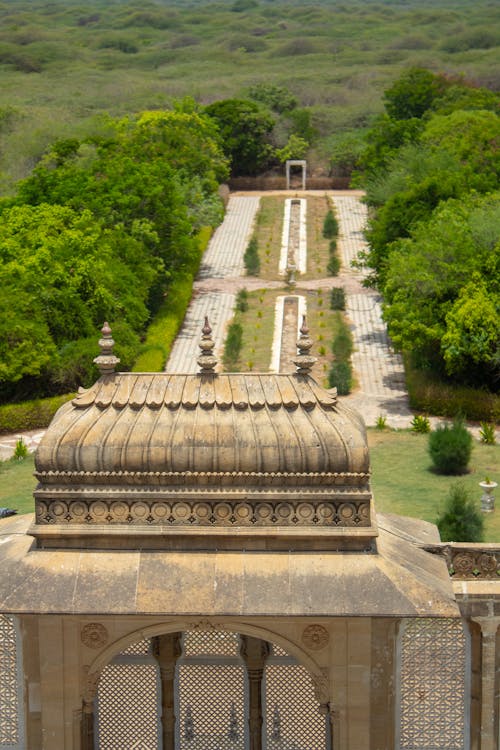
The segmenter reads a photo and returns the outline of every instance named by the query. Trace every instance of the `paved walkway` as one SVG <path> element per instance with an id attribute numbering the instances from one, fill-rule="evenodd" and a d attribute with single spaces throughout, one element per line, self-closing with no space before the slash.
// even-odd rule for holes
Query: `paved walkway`
<path id="1" fill-rule="evenodd" d="M 404 367 L 401 356 L 394 352 L 382 318 L 381 299 L 379 293 L 361 286 L 366 275 L 362 270 L 352 268 L 352 262 L 357 260 L 359 253 L 367 250 L 363 232 L 367 219 L 367 209 L 357 196 L 333 195 L 332 199 L 339 222 L 339 237 L 338 246 L 344 268 L 340 278 L 349 280 L 349 284 L 346 288 L 346 313 L 349 319 L 354 342 L 354 352 L 352 358 L 353 369 L 359 388 L 347 398 L 362 414 L 367 425 L 374 425 L 379 416 L 384 416 L 388 425 L 396 428 L 409 427 L 412 418 L 405 385 Z"/>
<path id="2" fill-rule="evenodd" d="M 233 315 L 236 290 L 243 286 L 244 266 L 243 257 L 250 238 L 260 201 L 259 197 L 230 196 L 223 224 L 217 228 L 204 255 L 198 276 L 193 288 L 193 297 L 165 368 L 167 372 L 187 373 L 197 371 L 198 367 L 196 360 L 199 354 L 198 344 L 204 319 L 207 314 L 213 332 L 212 336 L 215 343 L 215 354 L 221 358 L 226 328 Z"/>

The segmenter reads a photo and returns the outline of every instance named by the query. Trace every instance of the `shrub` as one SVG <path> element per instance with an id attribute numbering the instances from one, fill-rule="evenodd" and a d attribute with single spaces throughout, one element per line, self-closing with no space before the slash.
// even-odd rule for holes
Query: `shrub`
<path id="1" fill-rule="evenodd" d="M 327 213 L 324 220 L 323 229 L 323 237 L 332 239 L 338 235 L 338 223 L 333 211 L 334 210 L 329 209 Z"/>
<path id="2" fill-rule="evenodd" d="M 472 447 L 472 438 L 465 426 L 462 420 L 457 418 L 450 427 L 450 424 L 439 425 L 429 436 L 429 452 L 435 467 L 439 474 L 454 475 L 466 473 L 470 458 Z"/>
<path id="3" fill-rule="evenodd" d="M 246 269 L 247 275 L 258 276 L 260 271 L 260 261 L 258 253 L 258 245 L 256 236 L 252 236 L 250 240 L 244 255 L 244 264 Z"/>
<path id="4" fill-rule="evenodd" d="M 345 361 L 337 361 L 332 364 L 328 377 L 328 382 L 330 387 L 336 387 L 339 395 L 347 395 L 350 393 L 352 386 L 352 371 L 350 363 Z"/>
<path id="5" fill-rule="evenodd" d="M 479 431 L 480 441 L 481 442 L 488 445 L 494 445 L 496 441 L 495 430 L 495 425 L 491 423 L 481 422 Z"/>
<path id="6" fill-rule="evenodd" d="M 330 276 L 334 276 L 338 275 L 340 268 L 340 261 L 337 255 L 332 255 L 329 260 L 327 266 L 327 272 Z"/>
<path id="7" fill-rule="evenodd" d="M 236 297 L 236 309 L 240 312 L 246 312 L 248 309 L 248 291 L 244 288 L 239 290 Z"/>
<path id="8" fill-rule="evenodd" d="M 241 351 L 243 331 L 241 323 L 233 322 L 229 326 L 224 347 L 223 362 L 226 369 L 235 369 Z"/>
<path id="9" fill-rule="evenodd" d="M 411 423 L 411 430 L 417 433 L 425 434 L 430 432 L 430 423 L 428 418 L 422 415 L 415 415 Z"/>
<path id="10" fill-rule="evenodd" d="M 337 240 L 338 239 L 334 238 L 330 240 L 329 247 L 329 251 L 332 256 L 337 250 Z"/>
<path id="11" fill-rule="evenodd" d="M 463 484 L 459 482 L 451 486 L 442 511 L 436 521 L 442 542 L 481 542 L 483 538 L 483 531 L 484 521 L 480 511 L 477 507 L 469 492 Z"/>
<path id="12" fill-rule="evenodd" d="M 376 420 L 375 427 L 378 430 L 384 430 L 387 426 L 387 420 L 386 416 L 383 415 L 379 415 Z"/>
<path id="13" fill-rule="evenodd" d="M 347 361 L 350 359 L 353 349 L 353 342 L 351 332 L 345 323 L 344 323 L 334 338 L 332 344 L 332 351 L 336 359 L 342 361 Z"/>
<path id="14" fill-rule="evenodd" d="M 345 310 L 345 292 L 344 288 L 340 287 L 332 288 L 330 295 L 330 308 L 333 310 Z"/>
<path id="15" fill-rule="evenodd" d="M 28 448 L 26 444 L 22 438 L 19 438 L 16 443 L 13 455 L 14 460 L 23 460 L 28 454 Z"/>

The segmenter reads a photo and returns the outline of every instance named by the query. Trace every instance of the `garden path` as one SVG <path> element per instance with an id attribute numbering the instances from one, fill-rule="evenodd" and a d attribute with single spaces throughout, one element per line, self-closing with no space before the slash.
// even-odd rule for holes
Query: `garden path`
<path id="1" fill-rule="evenodd" d="M 409 427 L 412 417 L 404 384 L 403 365 L 400 356 L 393 351 L 381 315 L 380 296 L 373 290 L 363 287 L 364 274 L 361 270 L 352 268 L 351 263 L 366 247 L 363 231 L 367 216 L 361 191 L 327 191 L 337 211 L 340 230 L 338 245 L 343 265 L 340 276 L 305 281 L 298 279 L 296 292 L 343 286 L 346 292 L 346 311 L 350 322 L 355 348 L 352 360 L 358 387 L 351 395 L 343 398 L 360 412 L 368 425 L 374 425 L 379 416 L 385 416 L 388 426 L 400 428 Z M 193 297 L 183 325 L 172 350 L 166 369 L 172 372 L 191 372 L 197 370 L 198 342 L 204 317 L 208 315 L 213 331 L 217 355 L 221 356 L 225 329 L 232 315 L 235 296 L 239 289 L 283 288 L 282 282 L 244 276 L 243 255 L 251 235 L 260 200 L 260 194 L 236 193 L 231 195 L 224 221 L 214 234 L 202 261 L 200 271 L 194 285 Z M 0 436 L 0 460 L 11 456 L 18 438 L 23 437 L 30 451 L 35 451 L 44 431 L 37 430 L 18 434 Z M 282 191 L 286 196 L 303 197 L 316 194 L 324 195 L 326 191 Z"/>

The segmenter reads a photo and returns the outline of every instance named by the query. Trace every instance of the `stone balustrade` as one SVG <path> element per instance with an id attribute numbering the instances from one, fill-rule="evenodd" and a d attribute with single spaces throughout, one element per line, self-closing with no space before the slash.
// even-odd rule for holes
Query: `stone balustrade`
<path id="1" fill-rule="evenodd" d="M 454 579 L 468 580 L 479 579 L 488 579 L 497 580 L 500 576 L 500 544 L 457 543 L 453 542 L 426 546 L 426 550 L 435 554 L 439 554 L 445 557 L 450 575 Z"/>

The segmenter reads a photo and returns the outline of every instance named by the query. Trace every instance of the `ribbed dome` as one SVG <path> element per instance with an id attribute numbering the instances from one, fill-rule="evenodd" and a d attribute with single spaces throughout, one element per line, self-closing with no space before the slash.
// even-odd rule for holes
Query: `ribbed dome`
<path id="1" fill-rule="evenodd" d="M 93 386 L 60 410 L 41 443 L 36 460 L 38 472 L 233 472 L 305 474 L 314 473 L 366 473 L 368 469 L 368 453 L 363 425 L 359 417 L 337 402 L 336 397 L 318 386 L 310 377 L 301 375 L 215 374 L 179 375 L 122 373 L 103 377 Z"/>

